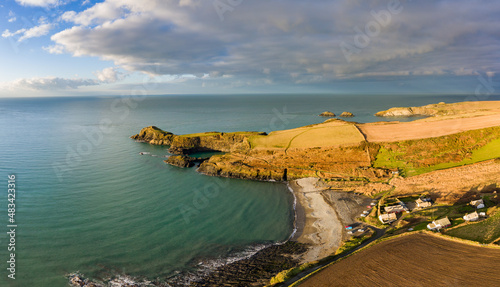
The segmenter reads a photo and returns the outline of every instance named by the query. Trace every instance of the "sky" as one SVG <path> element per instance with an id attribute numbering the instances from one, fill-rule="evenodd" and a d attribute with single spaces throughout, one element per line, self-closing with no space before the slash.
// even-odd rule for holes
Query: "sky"
<path id="1" fill-rule="evenodd" d="M 500 90 L 500 8 L 500 1 L 451 0 L 447 1 L 375 0 L 371 1 L 359 0 L 141 0 L 5 0 L 0 3 L 0 97 L 66 96 L 79 95 L 189 94 L 286 93 L 379 94 L 469 94 L 484 95 L 496 93 Z"/>

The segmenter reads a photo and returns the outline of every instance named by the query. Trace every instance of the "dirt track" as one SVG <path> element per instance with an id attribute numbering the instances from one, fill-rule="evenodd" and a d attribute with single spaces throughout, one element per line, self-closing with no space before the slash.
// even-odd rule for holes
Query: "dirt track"
<path id="1" fill-rule="evenodd" d="M 500 286 L 500 249 L 493 249 L 473 246 L 443 239 L 434 236 L 422 234 L 415 234 L 386 241 L 371 247 L 341 261 L 325 269 L 300 285 L 305 287 L 332 286 Z"/>
<path id="2" fill-rule="evenodd" d="M 418 120 L 418 121 L 399 123 L 375 123 L 358 125 L 358 127 L 365 136 L 368 142 L 388 142 L 436 137 L 453 134 L 465 131 L 492 127 L 500 125 L 500 114 L 495 114 L 493 115 L 479 116 L 475 117 L 450 119 L 435 121 Z"/>

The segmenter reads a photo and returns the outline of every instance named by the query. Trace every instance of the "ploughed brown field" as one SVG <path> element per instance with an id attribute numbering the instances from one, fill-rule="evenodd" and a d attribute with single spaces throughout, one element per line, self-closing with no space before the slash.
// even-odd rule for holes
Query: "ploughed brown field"
<path id="1" fill-rule="evenodd" d="M 453 134 L 465 131 L 498 126 L 500 122 L 500 114 L 489 115 L 464 118 L 444 119 L 438 121 L 434 118 L 401 123 L 371 123 L 358 125 L 359 128 L 369 142 L 391 142 L 395 141 L 419 139 L 436 137 Z"/>
<path id="2" fill-rule="evenodd" d="M 393 239 L 377 244 L 328 267 L 315 275 L 300 285 L 305 287 L 334 286 L 500 286 L 500 249 L 495 249 L 464 244 L 424 234 L 414 234 Z"/>

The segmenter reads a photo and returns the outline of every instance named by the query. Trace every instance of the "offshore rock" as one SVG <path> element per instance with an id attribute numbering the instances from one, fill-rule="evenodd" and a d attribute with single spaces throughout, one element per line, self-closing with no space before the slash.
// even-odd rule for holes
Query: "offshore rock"
<path id="1" fill-rule="evenodd" d="M 333 117 L 337 116 L 332 112 L 328 111 L 326 111 L 320 114 L 319 115 L 319 116 L 326 117 Z"/>
<path id="2" fill-rule="evenodd" d="M 345 112 L 347 111 L 343 112 L 340 116 L 341 117 L 354 117 L 354 114 L 350 112 Z"/>

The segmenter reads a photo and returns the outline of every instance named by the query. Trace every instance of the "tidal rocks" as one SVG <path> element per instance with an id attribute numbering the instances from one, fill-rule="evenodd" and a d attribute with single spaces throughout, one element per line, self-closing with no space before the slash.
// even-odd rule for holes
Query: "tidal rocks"
<path id="1" fill-rule="evenodd" d="M 326 111 L 320 114 L 319 115 L 319 116 L 326 117 L 333 117 L 337 116 L 332 112 L 328 111 Z"/>
<path id="2" fill-rule="evenodd" d="M 193 167 L 196 163 L 200 163 L 208 159 L 209 158 L 196 158 L 183 155 L 178 155 L 174 156 L 170 156 L 167 160 L 164 160 L 165 163 L 182 168 L 184 168 Z"/>
<path id="3" fill-rule="evenodd" d="M 69 275 L 69 282 L 70 286 L 77 287 L 104 287 L 104 285 L 90 281 L 89 279 L 85 279 L 83 276 L 77 273 L 75 273 Z"/>
<path id="4" fill-rule="evenodd" d="M 341 117 L 354 117 L 354 114 L 353 113 L 344 111 L 340 116 Z"/>
<path id="5" fill-rule="evenodd" d="M 289 269 L 297 266 L 299 262 L 296 255 L 304 253 L 307 249 L 306 245 L 295 242 L 289 241 L 281 245 L 273 245 L 258 252 L 253 256 L 221 267 L 200 280 L 189 285 L 194 287 L 205 286 L 262 286 L 267 285 L 272 277 L 283 270 Z"/>

